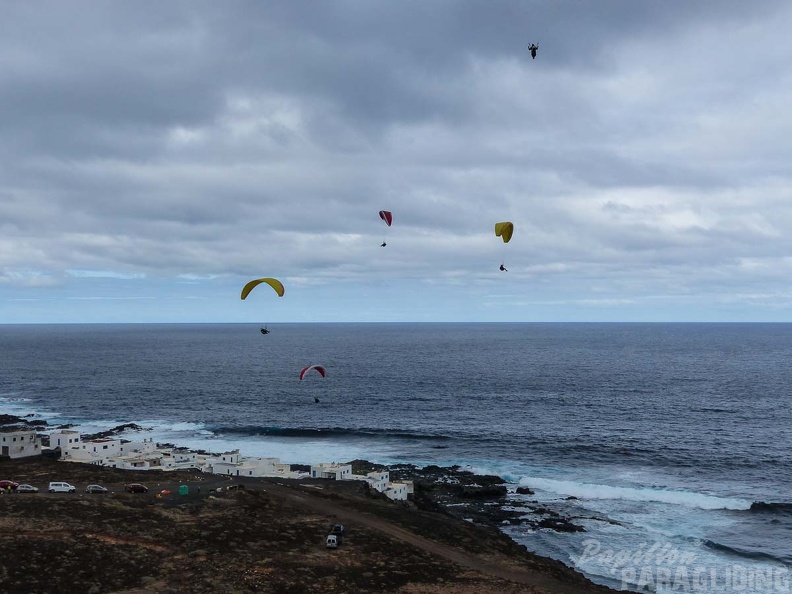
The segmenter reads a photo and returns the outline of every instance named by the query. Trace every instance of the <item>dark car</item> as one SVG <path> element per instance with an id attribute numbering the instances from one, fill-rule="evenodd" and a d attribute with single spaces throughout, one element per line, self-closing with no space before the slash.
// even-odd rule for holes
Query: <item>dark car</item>
<path id="1" fill-rule="evenodd" d="M 340 535 L 344 535 L 346 531 L 345 526 L 341 524 L 334 524 L 330 532 L 330 534 Z"/>
<path id="2" fill-rule="evenodd" d="M 96 484 L 91 484 L 86 487 L 85 493 L 107 493 L 108 489 L 100 485 Z"/>
<path id="3" fill-rule="evenodd" d="M 7 491 L 9 487 L 10 487 L 12 491 L 15 491 L 19 485 L 19 484 L 13 481 L 7 480 L 0 480 L 0 489 Z"/>
<path id="4" fill-rule="evenodd" d="M 148 492 L 148 488 L 140 483 L 131 483 L 124 486 L 125 491 L 131 493 L 144 493 Z"/>

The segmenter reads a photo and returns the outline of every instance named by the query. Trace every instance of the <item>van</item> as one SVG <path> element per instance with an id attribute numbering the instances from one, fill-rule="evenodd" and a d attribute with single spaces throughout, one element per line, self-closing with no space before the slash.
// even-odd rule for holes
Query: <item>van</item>
<path id="1" fill-rule="evenodd" d="M 65 492 L 72 493 L 76 492 L 76 487 L 66 482 L 50 482 L 49 485 L 48 490 L 50 493 L 61 492 Z"/>
<path id="2" fill-rule="evenodd" d="M 333 534 L 327 535 L 326 544 L 326 548 L 337 548 L 341 543 L 341 535 Z"/>

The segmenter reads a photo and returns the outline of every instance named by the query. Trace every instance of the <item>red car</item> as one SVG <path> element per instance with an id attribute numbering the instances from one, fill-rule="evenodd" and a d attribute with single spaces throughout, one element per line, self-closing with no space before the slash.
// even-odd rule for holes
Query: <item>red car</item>
<path id="1" fill-rule="evenodd" d="M 131 483 L 125 485 L 125 491 L 131 493 L 144 493 L 148 492 L 148 488 L 140 483 Z"/>
<path id="2" fill-rule="evenodd" d="M 9 486 L 11 490 L 15 491 L 19 485 L 19 484 L 13 481 L 7 480 L 0 480 L 0 490 L 8 491 Z"/>

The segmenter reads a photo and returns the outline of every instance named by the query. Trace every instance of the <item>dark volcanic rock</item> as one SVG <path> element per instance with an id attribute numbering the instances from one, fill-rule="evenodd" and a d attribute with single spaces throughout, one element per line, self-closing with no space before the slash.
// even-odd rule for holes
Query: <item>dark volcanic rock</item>
<path id="1" fill-rule="evenodd" d="M 543 519 L 536 524 L 536 527 L 541 528 L 548 528 L 560 532 L 584 532 L 585 530 L 583 527 L 576 525 L 565 519 L 558 517 L 549 517 Z"/>
<path id="2" fill-rule="evenodd" d="M 459 497 L 467 499 L 494 499 L 502 497 L 507 494 L 507 488 L 502 485 L 491 485 L 487 486 L 471 485 L 464 485 L 458 486 L 454 489 L 455 494 Z"/>
<path id="3" fill-rule="evenodd" d="M 43 420 L 29 420 L 28 418 L 34 415 L 26 415 L 26 417 L 20 417 L 6 414 L 2 414 L 0 417 L 0 428 L 7 429 L 30 429 L 47 427 L 48 423 Z"/>
<path id="4" fill-rule="evenodd" d="M 26 422 L 23 418 L 16 416 L 12 415 L 2 414 L 0 417 L 0 425 L 10 425 L 23 424 Z"/>
<path id="5" fill-rule="evenodd" d="M 100 439 L 114 436 L 119 434 L 128 430 L 143 431 L 150 430 L 133 423 L 127 423 L 115 427 L 109 430 L 88 435 L 82 435 L 83 440 L 89 440 Z"/>
<path id="6" fill-rule="evenodd" d="M 508 499 L 508 490 L 502 478 L 490 475 L 477 475 L 458 466 L 442 467 L 432 465 L 421 468 L 404 464 L 390 467 L 391 480 L 414 480 L 413 503 L 420 509 L 442 513 L 457 518 L 492 527 L 501 527 L 505 525 L 526 524 L 538 529 L 543 528 L 564 532 L 586 531 L 552 509 L 538 506 L 535 502 L 525 507 L 513 507 L 524 503 L 517 503 Z M 517 487 L 517 493 L 532 495 L 533 491 L 527 487 Z"/>

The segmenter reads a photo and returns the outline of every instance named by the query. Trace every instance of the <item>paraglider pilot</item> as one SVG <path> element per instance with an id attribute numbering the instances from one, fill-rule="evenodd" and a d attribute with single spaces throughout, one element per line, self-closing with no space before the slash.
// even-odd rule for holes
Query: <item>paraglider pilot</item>
<path id="1" fill-rule="evenodd" d="M 529 47 L 530 52 L 533 60 L 534 58 L 535 60 L 537 52 L 538 48 L 538 44 L 534 43 L 532 43 Z"/>
<path id="2" fill-rule="evenodd" d="M 386 247 L 387 243 L 386 245 L 386 242 L 383 242 L 381 245 L 381 247 Z"/>
<path id="3" fill-rule="evenodd" d="M 508 271 L 504 266 L 502 263 L 499 268 L 501 272 L 502 271 Z"/>
<path id="4" fill-rule="evenodd" d="M 319 403 L 320 401 L 318 397 L 314 397 L 314 399 L 315 403 Z"/>

